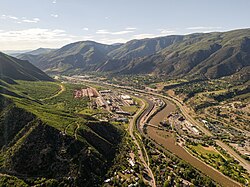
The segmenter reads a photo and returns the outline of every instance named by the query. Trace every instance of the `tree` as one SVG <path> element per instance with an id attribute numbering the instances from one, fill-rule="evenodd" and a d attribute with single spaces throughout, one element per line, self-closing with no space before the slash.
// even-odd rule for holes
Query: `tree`
<path id="1" fill-rule="evenodd" d="M 170 181 L 168 180 L 166 180 L 163 185 L 163 187 L 169 187 L 170 183 Z"/>

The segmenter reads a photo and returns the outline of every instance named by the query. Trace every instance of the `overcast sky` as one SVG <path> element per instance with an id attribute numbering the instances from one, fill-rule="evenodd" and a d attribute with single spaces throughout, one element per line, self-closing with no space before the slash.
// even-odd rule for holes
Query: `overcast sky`
<path id="1" fill-rule="evenodd" d="M 250 15 L 249 11 L 250 5 L 250 0 L 88 0 L 0 0 L 0 50 L 4 51 L 9 50 L 18 50 L 35 49 L 41 47 L 58 48 L 69 43 L 81 40 L 93 40 L 98 42 L 110 44 L 115 43 L 125 42 L 132 39 L 139 39 L 147 37 L 151 37 L 199 32 L 224 31 L 241 28 L 250 28 Z"/>

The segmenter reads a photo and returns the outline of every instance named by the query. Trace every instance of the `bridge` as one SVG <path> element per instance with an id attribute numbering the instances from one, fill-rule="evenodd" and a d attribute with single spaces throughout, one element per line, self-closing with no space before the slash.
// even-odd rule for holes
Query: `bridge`
<path id="1" fill-rule="evenodd" d="M 149 123 L 145 123 L 143 127 L 149 126 L 155 128 L 156 128 L 160 130 L 164 130 L 164 128 L 157 125 L 154 125 Z"/>

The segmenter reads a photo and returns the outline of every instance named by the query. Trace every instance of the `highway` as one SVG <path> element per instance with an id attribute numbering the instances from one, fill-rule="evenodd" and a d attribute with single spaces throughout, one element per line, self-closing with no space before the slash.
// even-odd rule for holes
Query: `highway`
<path id="1" fill-rule="evenodd" d="M 203 126 L 189 114 L 185 106 L 178 100 L 174 98 L 165 96 L 159 94 L 153 93 L 153 94 L 167 99 L 175 103 L 180 109 L 184 117 L 190 122 L 194 125 L 196 125 L 204 134 L 208 136 L 212 136 L 212 133 Z M 221 141 L 219 140 L 215 140 L 216 144 L 221 147 L 228 153 L 236 160 L 240 163 L 241 166 L 247 170 L 250 175 L 250 166 L 249 162 L 244 159 L 237 153 L 231 148 L 227 145 Z"/>
<path id="2" fill-rule="evenodd" d="M 184 106 L 182 102 L 181 102 L 177 99 L 173 97 L 166 96 L 153 92 L 147 92 L 143 90 L 140 90 L 125 86 L 121 86 L 102 82 L 101 84 L 106 84 L 106 85 L 122 89 L 123 90 L 129 91 L 129 90 L 133 92 L 131 93 L 135 93 L 135 92 L 153 96 L 166 99 L 172 102 L 177 106 L 178 106 L 180 110 L 184 117 L 194 125 L 196 125 L 204 134 L 208 136 L 212 136 L 212 133 L 208 130 L 190 115 L 186 107 L 187 106 Z M 241 157 L 233 150 L 220 140 L 216 140 L 216 144 L 223 148 L 224 149 L 235 159 L 250 173 L 250 166 L 248 162 Z M 147 109 L 142 112 L 142 110 L 139 111 L 143 113 L 138 117 L 136 114 L 136 118 L 133 119 L 136 120 L 136 124 L 137 128 L 142 135 L 143 135 L 143 131 L 140 127 L 140 121 L 153 110 L 152 101 L 149 100 L 145 98 L 146 102 L 148 102 L 149 103 Z M 98 81 L 91 81 L 87 80 L 87 82 L 92 82 L 100 84 L 100 82 Z M 149 166 L 148 167 L 150 170 Z"/>
<path id="3" fill-rule="evenodd" d="M 158 129 L 149 125 L 147 127 L 147 135 L 150 139 L 162 146 L 163 149 L 169 151 L 193 166 L 195 168 L 199 170 L 204 174 L 208 176 L 215 181 L 223 186 L 230 187 L 232 187 L 241 186 L 241 185 L 223 174 L 219 171 L 215 169 L 198 158 L 194 156 L 183 146 L 179 144 L 176 144 L 175 140 L 171 140 L 168 138 L 159 135 L 160 133 L 159 127 Z M 176 110 L 176 107 L 171 101 L 167 100 L 164 101 L 168 104 L 164 108 L 155 115 L 149 122 L 151 124 L 157 124 L 161 121 L 168 115 L 172 112 Z"/>
<path id="4" fill-rule="evenodd" d="M 141 122 L 145 120 L 142 120 L 143 118 L 148 117 L 150 113 L 153 109 L 154 107 L 154 103 L 150 100 L 146 98 L 144 98 L 142 99 L 146 101 L 148 105 L 147 107 L 136 120 L 135 123 L 136 121 L 136 126 L 140 133 L 141 134 L 143 134 L 143 131 L 140 125 L 141 125 Z"/>
<path id="5" fill-rule="evenodd" d="M 178 106 L 184 117 L 190 122 L 194 125 L 196 125 L 204 134 L 208 136 L 212 136 L 212 133 L 208 130 L 196 120 L 190 115 L 187 109 L 178 99 L 171 97 L 162 95 L 157 93 L 151 92 L 146 92 L 141 90 L 133 89 L 134 90 L 142 93 L 147 94 L 153 95 L 162 98 L 164 98 L 172 102 L 177 106 Z M 242 167 L 247 170 L 250 175 L 250 166 L 249 162 L 244 159 L 237 153 L 231 148 L 220 140 L 215 140 L 216 144 L 221 147 L 236 160 L 237 160 Z"/>
<path id="6" fill-rule="evenodd" d="M 143 156 L 142 148 L 145 151 L 145 148 L 143 144 L 142 147 L 141 147 L 139 143 L 134 135 L 134 124 L 135 126 L 135 123 L 138 128 L 140 126 L 140 122 L 143 116 L 147 115 L 152 109 L 154 105 L 150 104 L 147 108 L 145 103 L 141 100 L 143 104 L 140 109 L 134 116 L 132 120 L 130 121 L 129 128 L 129 133 L 136 146 L 138 147 L 138 154 L 142 164 L 143 164 L 147 171 L 149 176 L 151 179 L 149 180 L 150 186 L 156 187 L 155 179 L 152 171 L 150 167 L 148 162 L 146 162 Z M 140 128 L 137 129 L 142 133 L 142 132 Z M 148 157 L 146 154 L 147 159 L 148 161 Z"/>

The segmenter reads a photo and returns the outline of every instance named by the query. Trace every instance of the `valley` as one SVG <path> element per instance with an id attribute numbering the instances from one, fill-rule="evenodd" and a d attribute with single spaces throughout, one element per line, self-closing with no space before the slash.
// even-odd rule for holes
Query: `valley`
<path id="1" fill-rule="evenodd" d="M 211 143 L 212 139 L 208 137 L 212 135 L 209 130 L 204 127 L 199 121 L 199 123 L 192 117 L 190 115 L 186 108 L 179 100 L 174 98 L 161 95 L 157 93 L 150 92 L 150 95 L 154 95 L 161 98 L 165 97 L 169 100 L 163 102 L 167 103 L 163 110 L 159 112 L 149 121 L 147 126 L 146 122 L 149 113 L 153 113 L 158 111 L 152 107 L 155 105 L 149 104 L 150 108 L 146 113 L 144 117 L 139 118 L 140 120 L 144 118 L 142 125 L 139 123 L 137 123 L 137 127 L 142 136 L 146 136 L 159 146 L 163 146 L 162 148 L 167 150 L 181 158 L 195 167 L 216 181 L 224 186 L 240 186 L 240 184 L 235 182 L 227 177 L 221 173 L 217 173 L 217 171 L 211 167 L 209 162 L 204 163 L 202 157 L 201 158 L 197 155 L 190 153 L 188 144 L 189 145 L 191 142 L 191 146 L 194 142 L 204 145 L 207 141 Z M 200 130 L 193 131 L 194 135 L 191 135 L 191 139 L 181 135 L 177 132 L 177 140 L 175 133 L 176 130 L 172 121 L 172 127 L 173 131 L 170 131 L 170 135 L 166 130 L 165 127 L 160 125 L 163 121 L 167 120 L 168 116 L 173 114 L 179 110 L 183 114 L 186 119 L 190 122 L 196 125 L 196 129 Z M 249 174 L 248 171 L 249 164 L 243 159 L 237 159 L 240 157 L 236 154 L 231 152 L 233 151 L 228 146 L 225 150 L 229 152 L 227 153 L 222 150 L 226 147 L 221 141 L 217 140 L 214 143 L 219 145 L 216 146 L 212 144 L 213 149 L 217 152 L 219 151 L 223 158 L 224 159 L 230 160 L 233 158 L 237 160 L 241 166 L 239 168 L 238 164 L 233 161 L 238 169 L 232 169 L 239 172 L 238 177 L 241 178 L 242 176 L 247 177 L 241 181 L 250 180 L 247 179 Z M 103 85 L 103 83 L 110 88 L 114 87 L 120 89 L 130 90 L 131 93 L 138 95 L 145 94 L 149 94 L 148 92 L 139 90 L 132 88 L 124 86 L 118 86 L 111 83 L 106 83 L 98 81 L 94 81 L 92 76 L 91 80 L 74 77 L 69 79 L 72 80 L 82 82 L 91 82 L 94 84 L 99 84 Z M 202 140 L 202 141 L 194 139 L 197 138 L 196 132 L 207 135 L 207 139 Z M 150 103 L 153 98 L 150 98 L 151 100 L 145 99 L 144 100 Z M 148 159 L 148 155 L 144 153 L 146 159 Z M 180 108 L 177 111 L 175 105 Z M 245 168 L 247 170 L 243 171 L 241 167 Z M 199 159 L 195 158 L 198 156 Z"/>
<path id="2" fill-rule="evenodd" d="M 81 41 L 68 44 L 56 49 L 43 48 L 11 56 L 0 52 L 0 186 L 102 186 L 106 187 L 121 186 L 150 186 L 154 187 L 169 186 L 205 186 L 214 187 L 220 186 L 231 187 L 250 186 L 250 88 L 249 75 L 250 29 L 239 29 L 225 32 L 197 33 L 182 35 L 173 35 L 131 40 L 124 43 L 110 44 L 103 44 L 93 41 Z"/>
<path id="3" fill-rule="evenodd" d="M 232 75 L 239 76 L 246 80 L 249 75 L 249 64 L 250 34 L 249 29 L 241 29 L 226 32 L 198 33 L 183 35 L 173 35 L 161 37 L 140 39 L 141 40 L 132 40 L 123 44 L 115 45 L 107 45 L 92 41 L 82 41 L 69 44 L 64 46 L 59 49 L 44 53 L 39 53 L 35 55 L 28 53 L 17 56 L 19 59 L 28 60 L 34 65 L 38 67 L 47 73 L 52 74 L 72 75 L 91 72 L 108 73 L 112 75 L 137 75 L 150 74 L 167 79 L 180 78 L 202 79 L 206 78 L 211 79 L 219 78 Z"/>
<path id="4" fill-rule="evenodd" d="M 97 119 L 84 114 L 78 114 L 78 109 L 85 109 L 89 99 L 74 100 L 72 96 L 74 89 L 79 87 L 75 85 L 44 82 L 37 83 L 37 82 L 16 81 L 16 85 L 8 85 L 7 89 L 14 93 L 16 92 L 22 98 L 9 95 L 6 92 L 1 98 L 1 103 L 4 107 L 1 106 L 1 138 L 1 172 L 13 176 L 11 180 L 18 179 L 27 185 L 39 184 L 70 185 L 79 183 L 92 184 L 98 184 L 108 169 L 110 167 L 116 153 L 117 146 L 120 145 L 125 137 L 122 128 L 117 125 L 99 121 Z M 32 87 L 31 83 L 37 86 L 28 92 L 27 88 Z M 41 95 L 40 88 L 47 93 Z M 103 131 L 110 132 L 106 134 L 102 134 Z M 10 178 L 6 177 L 7 182 Z M 5 185 L 4 181 L 1 185 Z"/>

